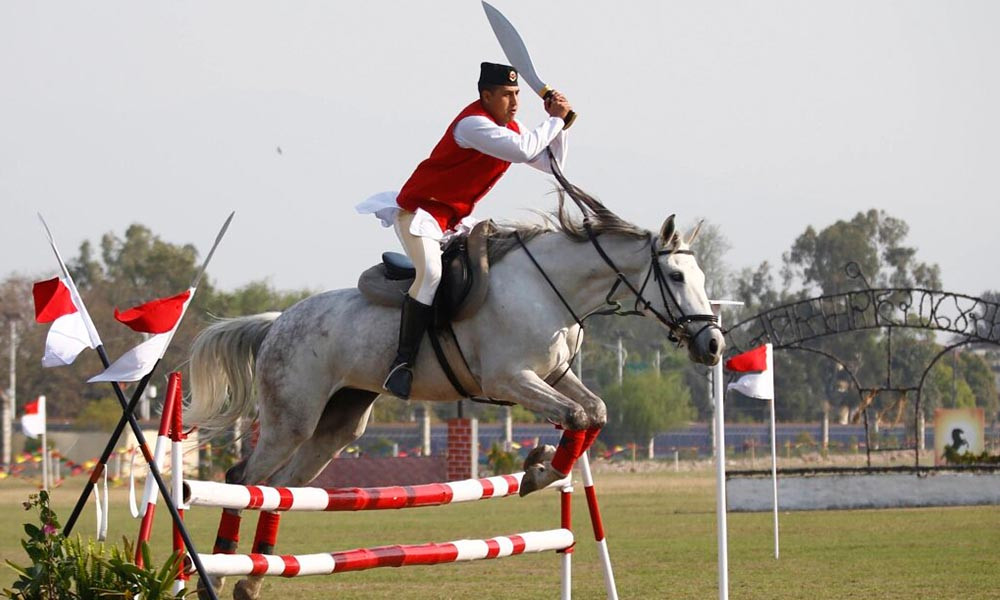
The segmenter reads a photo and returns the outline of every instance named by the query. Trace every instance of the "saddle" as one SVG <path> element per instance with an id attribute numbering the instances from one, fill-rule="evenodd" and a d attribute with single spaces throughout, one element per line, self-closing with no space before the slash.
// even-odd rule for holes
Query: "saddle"
<path id="1" fill-rule="evenodd" d="M 451 384 L 460 395 L 475 401 L 498 404 L 511 404 L 482 397 L 482 383 L 469 368 L 450 323 L 467 319 L 477 312 L 487 297 L 489 282 L 488 237 L 494 226 L 492 221 L 481 221 L 465 236 L 455 236 L 442 251 L 442 279 L 433 301 L 433 319 L 428 331 L 428 337 L 439 363 Z M 407 256 L 394 252 L 384 252 L 381 263 L 371 267 L 362 273 L 357 286 L 368 301 L 381 306 L 401 307 L 405 296 L 415 277 L 414 266 Z"/>
<path id="2" fill-rule="evenodd" d="M 442 253 L 442 278 L 433 302 L 436 324 L 461 321 L 473 316 L 486 298 L 489 284 L 488 238 L 493 226 L 492 221 L 481 221 L 465 236 L 456 236 L 447 244 Z M 404 296 L 411 285 L 415 276 L 413 264 L 407 256 L 396 252 L 384 252 L 382 256 L 382 262 L 364 271 L 359 278 L 358 288 L 368 301 L 383 306 L 401 307 Z"/>

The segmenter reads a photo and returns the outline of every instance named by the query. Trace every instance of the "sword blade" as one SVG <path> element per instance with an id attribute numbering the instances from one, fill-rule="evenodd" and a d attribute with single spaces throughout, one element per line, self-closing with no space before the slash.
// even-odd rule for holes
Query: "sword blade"
<path id="1" fill-rule="evenodd" d="M 519 72 L 520 76 L 528 85 L 534 91 L 541 96 L 545 95 L 549 89 L 541 80 L 536 72 L 525 44 L 515 28 L 504 15 L 484 0 L 482 4 L 488 20 L 503 51 L 512 66 Z"/>

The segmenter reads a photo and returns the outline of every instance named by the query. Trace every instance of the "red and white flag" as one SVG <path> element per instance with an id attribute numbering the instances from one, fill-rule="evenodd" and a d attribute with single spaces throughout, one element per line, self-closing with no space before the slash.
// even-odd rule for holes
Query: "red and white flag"
<path id="1" fill-rule="evenodd" d="M 45 396 L 43 395 L 33 401 L 26 404 L 24 408 L 24 413 L 21 418 L 21 427 L 24 434 L 28 437 L 34 439 L 45 434 L 46 428 L 46 419 Z"/>
<path id="2" fill-rule="evenodd" d="M 117 382 L 138 381 L 152 370 L 158 360 L 162 358 L 193 295 L 195 288 L 191 288 L 172 297 L 157 299 L 123 311 L 115 310 L 115 318 L 132 329 L 142 333 L 153 334 L 150 338 L 125 353 L 104 371 L 88 380 L 90 383 L 108 381 Z"/>
<path id="3" fill-rule="evenodd" d="M 770 400 L 774 399 L 773 358 L 773 346 L 769 343 L 730 358 L 725 364 L 726 369 L 735 372 L 748 373 L 729 385 L 726 389 L 735 390 L 746 396 L 753 398 Z"/>
<path id="4" fill-rule="evenodd" d="M 56 278 L 35 283 L 32 289 L 35 307 L 36 321 L 40 323 L 53 323 L 47 335 L 42 361 L 43 367 L 52 367 L 72 364 L 78 355 L 86 348 L 95 348 L 100 344 L 100 340 L 88 319 L 78 295 L 73 293 L 74 289 L 71 279 Z"/>

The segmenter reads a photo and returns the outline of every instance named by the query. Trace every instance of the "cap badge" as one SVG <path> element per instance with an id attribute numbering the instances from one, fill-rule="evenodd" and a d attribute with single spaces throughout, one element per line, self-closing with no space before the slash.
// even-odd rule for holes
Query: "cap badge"
<path id="1" fill-rule="evenodd" d="M 511 82 L 515 82 L 517 79 L 517 75 L 516 71 L 512 70 L 510 70 L 508 77 Z"/>

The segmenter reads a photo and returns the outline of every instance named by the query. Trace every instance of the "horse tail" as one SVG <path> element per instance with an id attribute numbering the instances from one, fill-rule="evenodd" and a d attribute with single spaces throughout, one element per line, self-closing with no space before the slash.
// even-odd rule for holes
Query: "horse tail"
<path id="1" fill-rule="evenodd" d="M 193 342 L 190 362 L 191 398 L 185 414 L 185 422 L 196 426 L 209 435 L 232 426 L 240 417 L 249 416 L 256 406 L 253 391 L 254 369 L 257 352 L 273 323 L 281 313 L 271 312 L 255 315 L 221 320 L 204 329 Z"/>

